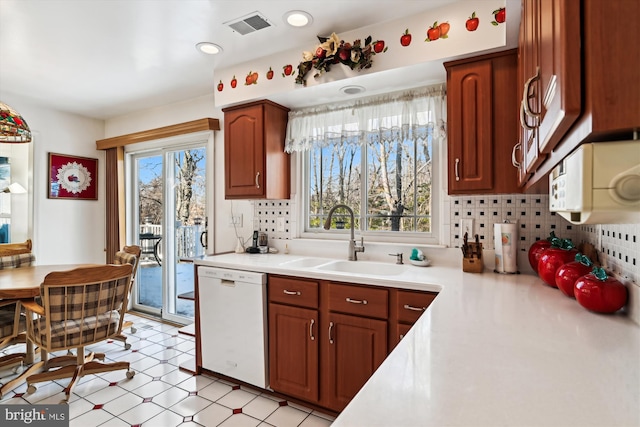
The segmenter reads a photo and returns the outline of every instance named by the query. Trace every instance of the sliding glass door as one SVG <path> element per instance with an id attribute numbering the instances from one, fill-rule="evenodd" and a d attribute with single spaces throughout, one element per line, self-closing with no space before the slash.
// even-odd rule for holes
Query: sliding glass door
<path id="1" fill-rule="evenodd" d="M 127 217 L 133 239 L 142 249 L 140 267 L 132 295 L 133 309 L 160 316 L 165 319 L 181 323 L 187 323 L 193 320 L 194 313 L 193 290 L 193 259 L 204 255 L 206 242 L 207 223 L 205 182 L 206 160 L 206 148 L 203 144 L 149 150 L 129 153 L 127 157 L 128 163 L 130 197 Z"/>

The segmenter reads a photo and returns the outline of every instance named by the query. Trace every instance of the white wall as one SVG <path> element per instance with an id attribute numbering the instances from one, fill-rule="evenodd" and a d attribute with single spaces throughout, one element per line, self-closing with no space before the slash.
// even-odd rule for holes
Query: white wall
<path id="1" fill-rule="evenodd" d="M 213 147 L 209 147 L 209 151 L 214 153 L 214 160 L 208 159 L 209 169 L 207 174 L 209 230 L 209 254 L 225 252 L 234 250 L 236 243 L 234 229 L 228 225 L 232 207 L 235 215 L 243 214 L 243 228 L 238 230 L 239 234 L 245 236 L 250 234 L 253 226 L 253 207 L 249 201 L 229 201 L 224 199 L 224 130 L 214 132 Z M 186 101 L 141 111 L 136 113 L 107 120 L 105 124 L 105 137 L 108 138 L 204 118 L 220 119 L 220 128 L 224 128 L 222 110 L 214 106 L 213 94 Z"/>
<path id="2" fill-rule="evenodd" d="M 104 167 L 104 152 L 96 150 L 95 141 L 104 137 L 104 121 L 41 107 L 25 98 L 0 91 L 0 99 L 12 107 L 24 117 L 33 133 L 33 147 L 32 188 L 28 188 L 33 201 L 33 232 L 29 236 L 33 241 L 37 264 L 90 263 L 99 263 L 105 260 L 105 240 Z M 48 152 L 98 158 L 98 200 L 85 201 L 75 200 L 47 199 L 48 176 Z M 25 216 L 20 226 L 28 221 Z M 11 222 L 16 222 L 20 219 L 14 217 Z"/>

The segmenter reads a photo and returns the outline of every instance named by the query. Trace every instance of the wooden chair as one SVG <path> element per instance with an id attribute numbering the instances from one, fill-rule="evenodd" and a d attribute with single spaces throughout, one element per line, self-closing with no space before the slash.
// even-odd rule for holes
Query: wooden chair
<path id="1" fill-rule="evenodd" d="M 14 344 L 24 344 L 28 347 L 25 352 L 17 352 L 0 357 L 0 369 L 4 369 L 12 367 L 20 368 L 26 362 L 31 364 L 32 360 L 27 360 L 27 355 L 33 354 L 33 349 L 32 344 L 26 338 L 26 327 L 25 316 L 21 314 L 21 308 L 19 300 L 0 300 L 0 351 Z M 17 268 L 30 266 L 35 260 L 35 256 L 31 253 L 32 243 L 30 239 L 23 243 L 16 243 L 0 244 L 0 269 Z M 0 386 L 0 398 L 17 386 L 19 381 L 10 381 Z"/>
<path id="2" fill-rule="evenodd" d="M 22 303 L 27 316 L 27 338 L 40 347 L 42 360 L 28 369 L 32 372 L 36 370 L 40 372 L 26 377 L 28 394 L 36 391 L 35 383 L 66 378 L 71 378 L 65 392 L 67 402 L 77 380 L 85 375 L 125 369 L 127 378 L 132 378 L 134 373 L 130 368 L 130 362 L 101 363 L 105 356 L 102 352 L 85 354 L 85 346 L 113 338 L 121 334 L 128 298 L 133 265 L 103 265 L 77 268 L 73 270 L 48 273 L 41 285 L 41 305 L 34 301 L 29 301 Z M 49 353 L 77 348 L 76 356 L 68 355 L 48 358 Z"/>
<path id="3" fill-rule="evenodd" d="M 129 292 L 130 297 L 135 279 L 141 254 L 141 246 L 131 245 L 133 246 L 124 246 L 121 251 L 116 252 L 114 263 L 120 265 L 125 264 L 129 264 L 133 265 L 133 272 L 131 280 L 131 284 Z M 124 321 L 122 329 L 130 328 L 131 333 L 135 333 L 136 329 L 133 325 L 133 321 Z M 126 343 L 127 337 L 122 334 L 114 339 L 124 342 L 124 348 L 127 350 L 131 348 L 131 344 Z"/>

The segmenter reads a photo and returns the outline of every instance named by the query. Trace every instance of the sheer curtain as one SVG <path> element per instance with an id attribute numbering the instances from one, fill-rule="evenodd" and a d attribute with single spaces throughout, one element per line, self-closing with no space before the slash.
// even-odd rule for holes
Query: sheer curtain
<path id="1" fill-rule="evenodd" d="M 376 143 L 400 140 L 425 140 L 431 132 L 434 144 L 442 141 L 446 136 L 446 92 L 444 83 L 422 88 L 359 99 L 355 101 L 294 110 L 289 113 L 285 151 L 289 153 L 337 144 L 349 144 Z"/>

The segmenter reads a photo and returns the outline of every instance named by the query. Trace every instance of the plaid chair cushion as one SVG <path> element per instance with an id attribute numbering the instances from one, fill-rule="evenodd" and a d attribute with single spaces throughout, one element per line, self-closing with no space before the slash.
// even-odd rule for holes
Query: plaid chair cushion
<path id="1" fill-rule="evenodd" d="M 49 350 L 84 345 L 99 341 L 113 334 L 118 329 L 120 317 L 118 311 L 112 311 L 95 316 L 91 316 L 87 317 L 83 320 L 71 320 L 52 322 L 51 327 L 51 347 L 46 346 L 46 331 L 42 330 L 46 327 L 46 318 L 42 317 L 38 319 L 33 320 L 34 336 L 40 338 L 39 341 L 36 337 L 36 344 L 44 347 Z"/>
<path id="2" fill-rule="evenodd" d="M 116 301 L 123 300 L 126 292 L 128 292 L 129 285 L 126 279 L 121 279 L 115 282 L 88 285 L 86 289 L 82 286 L 72 286 L 50 287 L 48 293 L 51 321 L 58 322 L 68 319 L 102 315 L 106 310 L 117 309 L 121 307 L 111 307 L 111 302 Z M 40 293 L 45 292 L 43 285 Z"/>
<path id="3" fill-rule="evenodd" d="M 132 254 L 122 251 L 117 251 L 115 255 L 114 264 L 128 264 L 126 263 L 133 265 L 135 268 L 136 264 L 136 256 Z"/>
<path id="4" fill-rule="evenodd" d="M 0 307 L 0 339 L 14 335 L 15 304 L 8 306 Z M 24 316 L 20 316 L 20 322 L 18 332 L 22 332 L 26 330 L 26 325 Z"/>
<path id="5" fill-rule="evenodd" d="M 22 254 L 6 256 L 0 256 L 0 269 L 4 269 L 24 267 L 32 265 L 35 260 L 35 256 L 31 253 L 24 253 Z"/>

